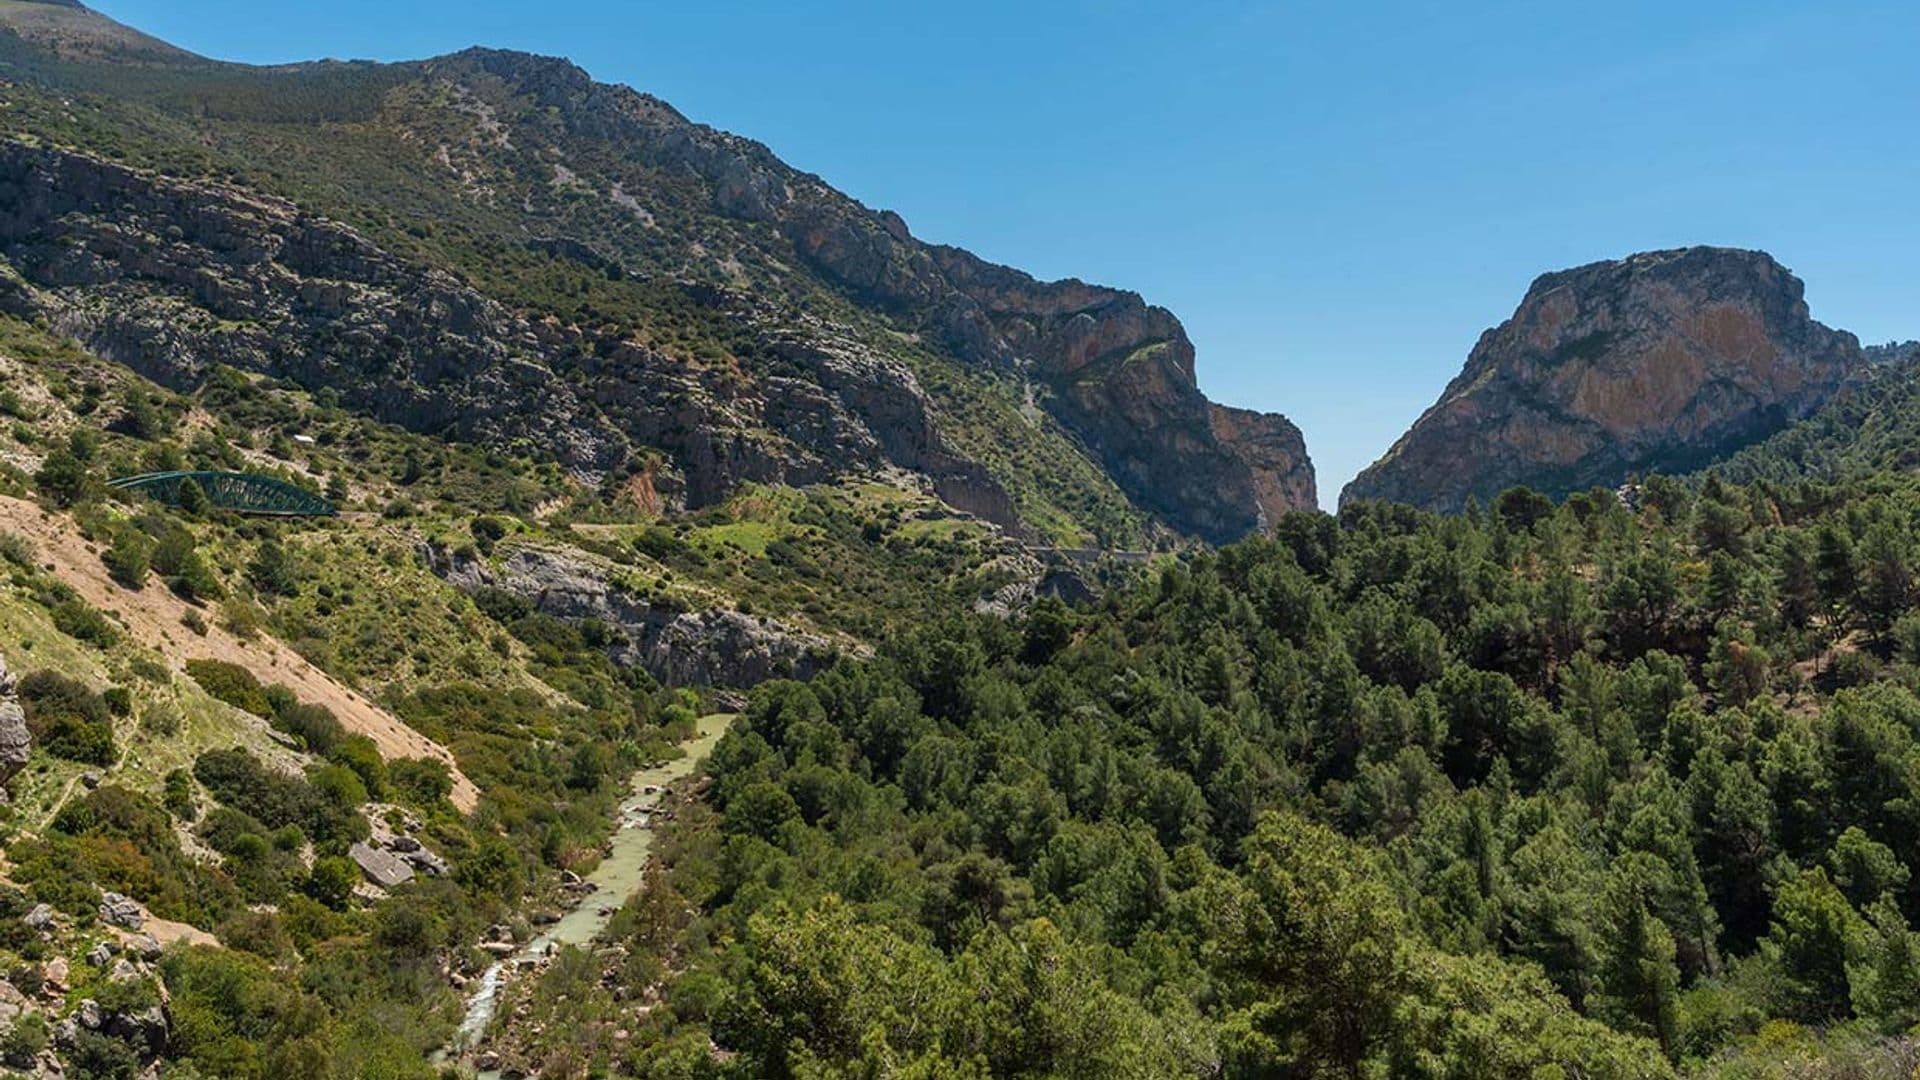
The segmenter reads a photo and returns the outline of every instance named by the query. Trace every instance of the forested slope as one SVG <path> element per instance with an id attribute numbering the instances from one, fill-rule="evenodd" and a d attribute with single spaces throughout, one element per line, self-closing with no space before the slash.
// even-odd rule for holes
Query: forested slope
<path id="1" fill-rule="evenodd" d="M 1919 489 L 1881 477 L 1845 486 L 1648 482 L 1634 510 L 1599 492 L 1554 505 L 1516 490 L 1487 513 L 1441 517 L 1380 505 L 1283 519 L 1277 534 L 1179 564 L 1083 613 L 1043 604 L 1022 623 L 951 622 L 811 682 L 766 684 L 713 760 L 712 819 L 690 806 L 667 871 L 616 925 L 622 952 L 556 966 L 522 1006 L 546 1036 L 506 1033 L 529 1064 L 605 1062 L 634 1075 L 1348 1076 L 1905 1076 L 1920 1055 L 1903 1033 L 1920 1018 L 1917 910 L 1920 615 L 1911 612 Z"/>

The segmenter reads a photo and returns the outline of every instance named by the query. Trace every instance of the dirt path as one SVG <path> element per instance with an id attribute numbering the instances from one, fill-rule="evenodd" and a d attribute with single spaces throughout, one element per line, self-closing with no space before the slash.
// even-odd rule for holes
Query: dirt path
<path id="1" fill-rule="evenodd" d="M 51 564 L 56 575 L 92 605 L 117 617 L 137 641 L 160 652 L 177 671 L 190 659 L 216 659 L 236 664 L 252 672 L 263 683 L 284 683 L 302 700 L 328 707 L 348 731 L 370 737 L 384 758 L 423 757 L 444 761 L 453 777 L 452 803 L 465 813 L 476 807 L 479 791 L 457 766 L 450 752 L 316 667 L 269 634 L 245 642 L 210 620 L 204 637 L 186 629 L 180 619 L 192 607 L 155 581 L 136 593 L 113 584 L 96 550 L 65 517 L 46 514 L 33 503 L 0 495 L 0 526 L 24 534 L 36 544 L 41 562 Z"/>

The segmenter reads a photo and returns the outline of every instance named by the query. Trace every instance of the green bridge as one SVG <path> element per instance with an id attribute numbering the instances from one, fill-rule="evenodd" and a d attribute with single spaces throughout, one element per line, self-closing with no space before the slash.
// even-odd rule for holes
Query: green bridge
<path id="1" fill-rule="evenodd" d="M 218 508 L 245 514 L 268 516 L 334 516 L 338 512 L 330 502 L 314 493 L 272 477 L 258 474 L 215 471 L 171 471 L 138 475 L 111 480 L 109 486 L 117 489 L 142 492 L 170 506 L 178 506 L 183 484 L 190 479 L 207 495 L 210 502 Z"/>

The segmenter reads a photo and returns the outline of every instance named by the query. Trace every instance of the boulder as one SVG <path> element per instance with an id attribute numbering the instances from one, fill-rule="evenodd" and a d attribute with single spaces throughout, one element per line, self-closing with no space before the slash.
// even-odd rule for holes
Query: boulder
<path id="1" fill-rule="evenodd" d="M 444 859 L 423 847 L 405 853 L 400 857 L 414 869 L 430 876 L 445 876 L 451 869 Z"/>
<path id="2" fill-rule="evenodd" d="M 165 1053 L 169 1042 L 169 1025 L 164 1009 L 156 1004 L 135 1012 L 114 1012 L 103 1017 L 101 1029 L 105 1034 L 129 1044 L 139 1052 L 144 1049 L 143 1056 L 157 1056 Z"/>
<path id="3" fill-rule="evenodd" d="M 24 711 L 17 698 L 15 677 L 7 670 L 4 657 L 0 655 L 0 783 L 5 783 L 29 761 L 33 739 L 26 723 Z"/>
<path id="4" fill-rule="evenodd" d="M 146 914 L 139 903 L 119 893 L 109 891 L 103 893 L 99 909 L 99 917 L 108 924 L 130 930 L 140 930 L 146 921 Z"/>
<path id="5" fill-rule="evenodd" d="M 361 869 L 367 880 L 383 888 L 393 888 L 414 878 L 414 870 L 408 863 L 391 853 L 362 842 L 355 842 L 349 849 L 348 855 Z"/>
<path id="6" fill-rule="evenodd" d="M 32 929 L 44 931 L 50 928 L 54 920 L 54 910 L 47 904 L 41 903 L 35 905 L 23 919 L 24 923 Z"/>

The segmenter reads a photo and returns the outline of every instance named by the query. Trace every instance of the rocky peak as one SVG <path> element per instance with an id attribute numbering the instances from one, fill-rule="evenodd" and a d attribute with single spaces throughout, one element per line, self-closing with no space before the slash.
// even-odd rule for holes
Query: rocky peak
<path id="1" fill-rule="evenodd" d="M 1711 463 L 1811 413 L 1841 389 L 1866 363 L 1857 340 L 1811 319 L 1799 279 L 1764 252 L 1708 247 L 1645 253 L 1544 275 L 1534 282 L 1511 319 L 1483 334 L 1459 376 L 1393 447 L 1346 488 L 1341 499 L 1384 499 L 1450 511 L 1519 483 L 1556 495 L 1620 481 L 1635 471 L 1687 471 Z"/>

